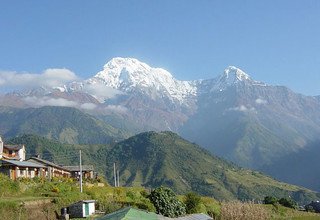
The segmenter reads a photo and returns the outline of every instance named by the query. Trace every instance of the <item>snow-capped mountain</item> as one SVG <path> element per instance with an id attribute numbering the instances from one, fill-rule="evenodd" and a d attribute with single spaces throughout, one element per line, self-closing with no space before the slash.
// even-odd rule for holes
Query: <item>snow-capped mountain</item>
<path id="1" fill-rule="evenodd" d="M 117 57 L 105 64 L 103 70 L 99 72 L 93 77 L 85 81 L 90 84 L 101 83 L 109 87 L 120 90 L 124 92 L 130 92 L 139 90 L 141 92 L 153 98 L 165 96 L 171 100 L 180 102 L 182 105 L 191 96 L 195 96 L 197 92 L 197 89 L 193 82 L 185 81 L 180 81 L 176 79 L 166 70 L 159 68 L 153 68 L 148 65 L 133 58 L 123 58 Z"/>
<path id="2" fill-rule="evenodd" d="M 219 75 L 212 79 L 189 81 L 183 81 L 175 79 L 172 74 L 163 69 L 152 67 L 134 58 L 118 58 L 111 60 L 105 64 L 102 70 L 89 79 L 58 86 L 51 88 L 46 87 L 36 88 L 30 91 L 16 92 L 0 96 L 0 105 L 19 107 L 38 107 L 46 105 L 53 105 L 75 107 L 90 113 L 106 121 L 115 127 L 128 130 L 133 133 L 152 130 L 171 130 L 177 132 L 187 139 L 199 144 L 220 156 L 225 157 L 241 165 L 257 169 L 267 166 L 293 152 L 298 152 L 320 137 L 320 98 L 306 96 L 298 94 L 283 86 L 273 86 L 257 81 L 243 70 L 233 66 L 229 66 Z"/>

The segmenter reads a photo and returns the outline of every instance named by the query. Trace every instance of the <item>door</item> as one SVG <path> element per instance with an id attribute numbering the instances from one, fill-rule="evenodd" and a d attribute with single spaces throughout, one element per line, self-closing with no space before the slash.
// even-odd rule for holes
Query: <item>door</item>
<path id="1" fill-rule="evenodd" d="M 89 216 L 89 203 L 85 203 L 85 217 Z"/>

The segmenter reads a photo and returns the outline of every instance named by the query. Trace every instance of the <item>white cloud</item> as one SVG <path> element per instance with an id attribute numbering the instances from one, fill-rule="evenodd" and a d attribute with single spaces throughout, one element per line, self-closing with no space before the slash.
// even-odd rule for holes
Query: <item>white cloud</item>
<path id="1" fill-rule="evenodd" d="M 267 101 L 263 99 L 259 98 L 255 100 L 256 104 L 267 104 Z"/>
<path id="2" fill-rule="evenodd" d="M 243 105 L 242 105 L 235 107 L 227 109 L 230 111 L 234 111 L 247 112 L 254 112 L 255 114 L 256 110 L 254 107 L 247 107 Z"/>
<path id="3" fill-rule="evenodd" d="M 45 86 L 52 87 L 62 85 L 66 83 L 77 79 L 77 76 L 71 71 L 65 68 L 61 69 L 55 68 L 57 69 L 48 69 L 44 71 L 44 72 L 40 74 L 28 73 L 25 72 L 21 73 L 6 71 L 0 71 L 0 84 L 1 88 L 14 89 L 24 89 L 37 87 L 41 86 Z"/>
<path id="4" fill-rule="evenodd" d="M 28 97 L 24 98 L 24 101 L 29 104 L 37 107 L 42 106 L 58 106 L 73 107 L 77 107 L 77 102 L 72 101 L 62 98 L 58 98 L 42 97 L 40 98 L 36 97 L 32 96 L 34 97 Z"/>
<path id="5" fill-rule="evenodd" d="M 126 113 L 128 109 L 125 107 L 118 105 L 109 105 L 105 107 L 105 110 L 118 113 Z"/>
<path id="6" fill-rule="evenodd" d="M 100 102 L 104 102 L 104 100 L 108 99 L 113 98 L 118 95 L 123 94 L 123 92 L 107 86 L 101 83 L 96 83 L 92 84 L 85 84 L 84 89 L 87 93 L 91 94 L 97 98 Z"/>
<path id="7" fill-rule="evenodd" d="M 98 107 L 97 106 L 97 105 L 93 103 L 84 103 L 80 105 L 80 109 L 81 108 L 85 110 L 93 110 Z"/>
<path id="8" fill-rule="evenodd" d="M 28 97 L 24 98 L 24 100 L 26 103 L 35 107 L 50 106 L 58 106 L 71 107 L 80 108 L 86 110 L 93 110 L 97 108 L 98 107 L 96 104 L 92 103 L 85 103 L 81 104 L 75 101 L 68 100 L 63 98 L 41 97 L 38 97 L 32 96 L 33 97 Z"/>

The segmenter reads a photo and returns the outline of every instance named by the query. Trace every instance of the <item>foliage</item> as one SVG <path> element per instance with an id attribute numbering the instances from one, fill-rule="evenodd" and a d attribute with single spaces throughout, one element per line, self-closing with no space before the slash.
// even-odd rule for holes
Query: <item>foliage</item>
<path id="1" fill-rule="evenodd" d="M 0 174 L 0 197 L 2 197 L 10 195 L 14 195 L 18 194 L 18 193 L 20 189 L 19 182 L 15 182 L 11 180 L 10 179 L 9 177 L 1 173 Z"/>
<path id="2" fill-rule="evenodd" d="M 240 168 L 222 159 L 215 156 L 200 147 L 185 140 L 171 132 L 146 132 L 137 135 L 118 143 L 108 151 L 106 171 L 108 180 L 112 182 L 112 168 L 115 161 L 120 165 L 120 180 L 127 186 L 144 186 L 152 188 L 158 187 L 162 185 L 171 188 L 177 193 L 182 194 L 193 191 L 199 194 L 213 197 L 219 200 L 232 200 L 236 199 L 245 200 L 257 199 L 261 200 L 267 195 L 284 197 L 293 196 L 299 193 L 299 201 L 307 201 L 317 200 L 317 196 L 314 192 L 288 184 L 282 183 L 258 172 Z"/>
<path id="3" fill-rule="evenodd" d="M 152 202 L 156 209 L 157 213 L 168 217 L 177 217 L 186 214 L 186 210 L 184 204 L 180 201 L 177 198 L 175 194 L 170 188 L 163 187 L 159 187 L 155 189 L 154 189 L 149 196 L 150 201 Z"/>
<path id="4" fill-rule="evenodd" d="M 58 140 L 64 143 L 77 144 L 77 143 L 84 144 L 103 144 L 108 143 L 114 140 L 119 140 L 129 136 L 128 132 L 120 130 L 98 119 L 75 108 L 51 106 L 44 106 L 46 107 L 36 108 L 19 109 L 11 108 L 7 109 L 2 107 L 0 113 L 1 126 L 0 133 L 7 137 L 13 137 L 25 134 L 34 134 L 46 137 L 54 140 Z"/>
<path id="5" fill-rule="evenodd" d="M 118 143 L 99 145 L 76 145 L 64 144 L 33 135 L 25 135 L 13 139 L 10 143 L 25 143 L 28 155 L 43 154 L 48 159 L 58 164 L 70 165 L 74 165 L 78 163 L 78 153 L 81 148 L 82 152 L 83 164 L 92 164 L 101 177 L 106 175 L 110 183 L 113 181 L 113 163 L 117 162 L 120 173 L 120 186 L 132 186 L 152 188 L 158 187 L 162 185 L 171 188 L 179 194 L 183 194 L 187 192 L 193 191 L 201 195 L 213 197 L 219 200 L 232 200 L 236 199 L 245 200 L 257 199 L 262 200 L 266 195 L 282 197 L 290 197 L 301 203 L 307 203 L 313 200 L 319 200 L 318 196 L 313 192 L 303 188 L 279 182 L 258 172 L 240 168 L 217 157 L 202 148 L 183 139 L 176 134 L 169 132 L 147 132 L 132 137 L 128 139 Z"/>
<path id="6" fill-rule="evenodd" d="M 185 194 L 185 200 L 184 202 L 186 206 L 186 213 L 189 214 L 202 212 L 200 211 L 201 207 L 201 199 L 200 195 L 197 194 L 193 192 L 192 192 Z"/>
<path id="7" fill-rule="evenodd" d="M 276 197 L 270 196 L 266 196 L 264 199 L 264 204 L 269 204 L 276 205 L 278 203 L 278 199 Z"/>
<path id="8" fill-rule="evenodd" d="M 280 204 L 286 207 L 296 209 L 297 207 L 297 203 L 293 200 L 290 198 L 282 198 L 279 200 L 279 204 Z"/>

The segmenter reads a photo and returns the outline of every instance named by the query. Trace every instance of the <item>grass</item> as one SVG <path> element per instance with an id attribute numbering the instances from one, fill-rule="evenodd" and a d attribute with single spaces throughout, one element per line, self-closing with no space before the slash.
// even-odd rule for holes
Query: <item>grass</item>
<path id="1" fill-rule="evenodd" d="M 125 206 L 130 206 L 154 212 L 155 208 L 147 197 L 149 191 L 142 187 L 121 187 L 115 188 L 107 185 L 100 187 L 96 184 L 90 187 L 84 186 L 84 192 L 80 194 L 78 183 L 67 179 L 56 179 L 49 181 L 42 179 L 23 179 L 19 181 L 11 181 L 6 176 L 0 175 L 0 185 L 4 187 L 6 183 L 7 192 L 4 188 L 0 188 L 0 211 L 0 216 L 6 216 L 6 220 L 25 219 L 56 219 L 56 213 L 60 213 L 60 209 L 74 202 L 84 199 L 91 199 L 96 200 L 96 208 L 101 211 L 108 213 L 113 212 Z M 320 219 L 320 214 L 302 212 L 277 205 L 259 205 L 251 203 L 233 202 L 220 202 L 210 197 L 201 197 L 201 203 L 199 207 L 200 212 L 206 213 L 216 219 L 237 219 L 241 220 L 260 219 Z M 182 202 L 186 198 L 182 195 L 178 197 Z"/>

